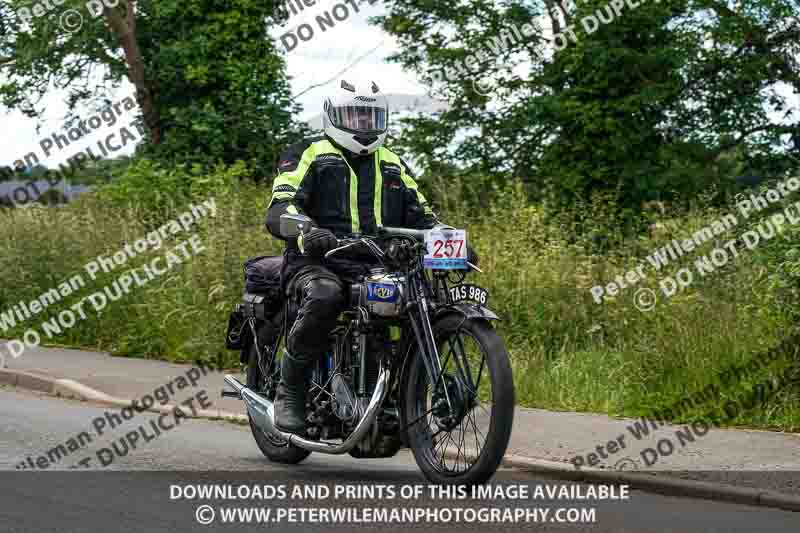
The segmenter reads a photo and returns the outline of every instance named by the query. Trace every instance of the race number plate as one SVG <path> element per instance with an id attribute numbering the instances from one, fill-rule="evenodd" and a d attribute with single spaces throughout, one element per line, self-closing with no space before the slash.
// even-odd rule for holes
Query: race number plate
<path id="1" fill-rule="evenodd" d="M 467 269 L 467 251 L 466 230 L 455 230 L 437 229 L 426 232 L 425 242 L 427 250 L 424 259 L 424 264 L 425 268 L 440 270 Z"/>
<path id="2" fill-rule="evenodd" d="M 484 289 L 475 285 L 468 284 L 464 284 L 449 288 L 449 291 L 451 299 L 454 303 L 465 301 L 477 303 L 481 305 L 487 305 L 489 295 L 487 290 Z"/>

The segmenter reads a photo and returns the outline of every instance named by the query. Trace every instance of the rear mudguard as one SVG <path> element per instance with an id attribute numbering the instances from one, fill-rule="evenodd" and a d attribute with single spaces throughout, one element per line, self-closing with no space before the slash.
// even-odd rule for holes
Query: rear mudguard
<path id="1" fill-rule="evenodd" d="M 495 321 L 500 320 L 499 316 L 487 307 L 478 304 L 466 303 L 465 302 L 445 305 L 436 309 L 434 317 L 434 322 L 439 319 L 449 314 L 457 314 L 468 319 L 474 319 L 490 321 Z"/>

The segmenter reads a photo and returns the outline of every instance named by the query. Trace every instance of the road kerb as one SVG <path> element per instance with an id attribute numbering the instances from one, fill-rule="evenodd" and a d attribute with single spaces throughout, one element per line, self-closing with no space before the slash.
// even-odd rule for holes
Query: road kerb
<path id="1" fill-rule="evenodd" d="M 592 483 L 606 483 L 627 484 L 633 489 L 673 496 L 689 497 L 775 508 L 792 511 L 800 511 L 800 497 L 768 490 L 669 477 L 663 475 L 625 471 L 620 471 L 592 468 L 575 469 L 571 464 L 532 458 L 516 455 L 506 455 L 503 461 L 504 465 L 537 472 L 555 478 Z"/>
<path id="2" fill-rule="evenodd" d="M 4 369 L 0 369 L 0 383 L 24 388 L 50 394 L 52 391 L 52 386 L 53 380 L 36 374 L 20 371 Z"/>
<path id="3" fill-rule="evenodd" d="M 0 369 L 0 384 L 5 384 L 42 392 L 55 396 L 64 398 L 91 402 L 116 407 L 134 407 L 134 400 L 115 397 L 73 380 L 49 378 L 20 371 Z M 247 417 L 243 415 L 215 409 L 197 409 L 194 413 L 184 406 L 172 404 L 155 405 L 144 411 L 161 414 L 170 414 L 177 408 L 182 408 L 187 417 L 192 418 L 215 420 L 230 420 L 240 422 L 247 422 Z"/>
<path id="4" fill-rule="evenodd" d="M 535 472 L 554 478 L 591 483 L 605 483 L 626 484 L 635 489 L 667 495 L 715 500 L 794 511 L 800 511 L 800 497 L 773 491 L 667 477 L 662 475 L 609 470 L 586 467 L 578 469 L 567 463 L 527 457 L 516 454 L 506 454 L 503 460 L 504 465 Z M 120 407 L 129 407 L 133 405 L 133 400 L 117 398 L 72 380 L 48 378 L 20 371 L 0 369 L 0 383 L 35 390 L 53 395 Z M 234 422 L 247 422 L 247 416 L 219 410 L 197 410 L 196 414 L 186 413 L 191 418 L 218 420 L 222 419 Z M 170 413 L 178 406 L 167 404 L 152 407 L 146 411 L 158 413 Z"/>

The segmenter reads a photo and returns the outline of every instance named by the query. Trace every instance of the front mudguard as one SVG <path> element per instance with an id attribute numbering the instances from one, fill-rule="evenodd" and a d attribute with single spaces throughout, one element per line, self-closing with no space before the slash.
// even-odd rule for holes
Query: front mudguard
<path id="1" fill-rule="evenodd" d="M 458 303 L 444 305 L 437 308 L 434 314 L 434 322 L 449 314 L 457 314 L 467 319 L 473 319 L 489 321 L 499 321 L 500 317 L 490 309 L 479 304 L 466 303 L 462 302 Z"/>

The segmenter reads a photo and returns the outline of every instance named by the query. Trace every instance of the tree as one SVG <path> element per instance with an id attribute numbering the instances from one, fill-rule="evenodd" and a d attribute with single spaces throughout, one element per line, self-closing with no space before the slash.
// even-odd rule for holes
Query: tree
<path id="1" fill-rule="evenodd" d="M 409 151 L 432 150 L 468 172 L 477 171 L 502 179 L 519 178 L 529 183 L 531 191 L 557 205 L 570 204 L 599 192 L 617 197 L 621 204 L 635 210 L 648 200 L 689 199 L 710 185 L 732 185 L 741 167 L 780 168 L 791 154 L 790 137 L 800 133 L 800 111 L 778 91 L 781 84 L 800 94 L 800 31 L 797 0 L 756 0 L 746 3 L 718 0 L 673 0 L 628 2 L 551 0 L 537 1 L 511 0 L 500 3 L 489 0 L 465 0 L 444 4 L 421 0 L 390 1 L 390 13 L 379 22 L 401 42 L 401 51 L 392 58 L 429 80 L 433 91 L 450 101 L 451 109 L 435 119 L 415 119 L 409 122 L 415 130 L 406 137 Z"/>
<path id="2" fill-rule="evenodd" d="M 34 16 L 26 22 L 20 18 L 33 4 L 26 0 L 11 0 L 0 5 L 0 71 L 5 79 L 0 86 L 2 104 L 21 111 L 34 118 L 42 114 L 42 99 L 52 88 L 67 89 L 70 110 L 79 103 L 108 104 L 110 91 L 124 80 L 131 82 L 149 136 L 145 152 L 173 162 L 230 163 L 238 159 L 254 163 L 260 173 L 268 174 L 281 147 L 295 139 L 302 132 L 290 117 L 297 111 L 285 73 L 285 61 L 268 34 L 268 27 L 280 20 L 277 0 L 119 0 L 117 7 L 104 6 L 97 0 L 97 18 L 87 11 L 84 0 L 66 0 L 43 16 Z M 83 16 L 82 28 L 71 33 L 62 27 L 77 20 L 63 17 L 71 8 Z"/>

